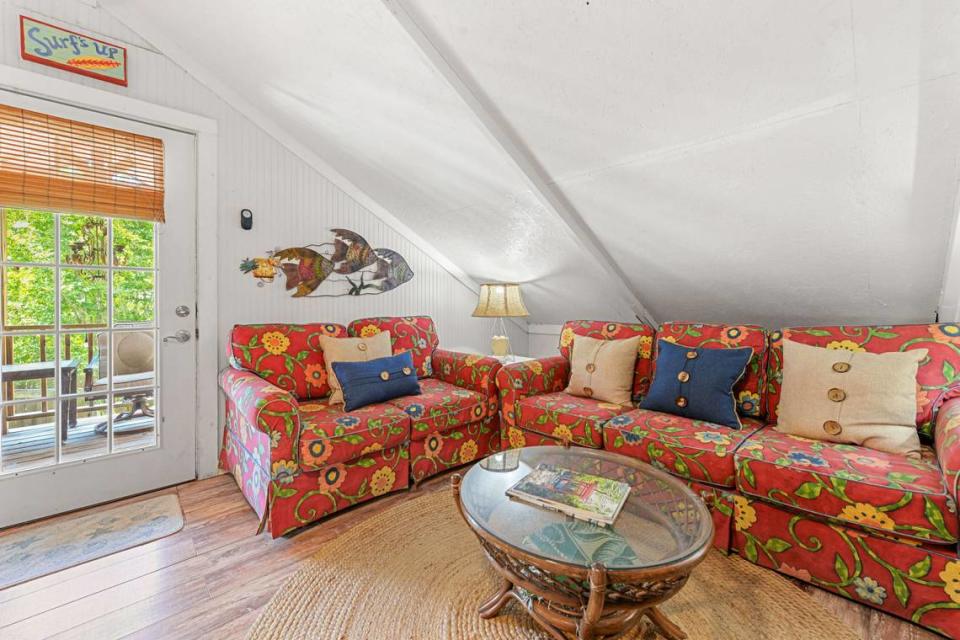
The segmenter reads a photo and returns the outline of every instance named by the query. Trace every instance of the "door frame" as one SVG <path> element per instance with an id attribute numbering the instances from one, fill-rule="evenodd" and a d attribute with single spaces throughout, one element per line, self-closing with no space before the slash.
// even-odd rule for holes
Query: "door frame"
<path id="1" fill-rule="evenodd" d="M 196 321 L 197 330 L 196 351 L 195 469 L 198 479 L 218 474 L 219 431 L 218 348 L 218 222 L 219 218 L 217 186 L 218 142 L 218 122 L 213 119 L 103 90 L 26 71 L 6 65 L 0 65 L 0 87 L 8 91 L 131 120 L 194 134 L 196 141 L 196 222 L 197 226 Z"/>

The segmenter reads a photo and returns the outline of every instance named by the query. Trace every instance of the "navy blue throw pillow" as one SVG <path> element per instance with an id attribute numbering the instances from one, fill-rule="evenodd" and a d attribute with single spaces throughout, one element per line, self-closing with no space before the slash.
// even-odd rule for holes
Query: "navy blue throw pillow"
<path id="1" fill-rule="evenodd" d="M 736 409 L 733 387 L 741 378 L 752 355 L 752 349 L 748 347 L 725 349 L 695 348 L 682 346 L 663 340 L 659 340 L 654 378 L 648 394 L 640 404 L 640 408 L 678 415 L 692 419 L 706 421 L 736 429 L 742 428 Z"/>
<path id="2" fill-rule="evenodd" d="M 367 405 L 381 402 L 403 396 L 421 394 L 416 371 L 410 352 L 404 352 L 397 355 L 360 362 L 333 362 L 332 367 L 343 391 L 345 411 L 351 411 Z"/>

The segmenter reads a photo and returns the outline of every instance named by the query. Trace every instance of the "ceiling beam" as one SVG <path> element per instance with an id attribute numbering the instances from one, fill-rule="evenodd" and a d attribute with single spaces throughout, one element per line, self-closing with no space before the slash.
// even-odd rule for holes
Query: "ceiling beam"
<path id="1" fill-rule="evenodd" d="M 406 0 L 381 0 L 436 71 L 445 79 L 474 115 L 484 133 L 510 158 L 542 205 L 559 218 L 578 244 L 586 250 L 608 274 L 638 318 L 655 326 L 657 321 L 642 303 L 639 295 L 622 270 L 583 219 L 554 184 L 552 179 L 493 104 L 478 87 L 450 53 L 444 50 L 435 34 L 430 34 L 423 25 L 425 21 L 419 18 Z"/>

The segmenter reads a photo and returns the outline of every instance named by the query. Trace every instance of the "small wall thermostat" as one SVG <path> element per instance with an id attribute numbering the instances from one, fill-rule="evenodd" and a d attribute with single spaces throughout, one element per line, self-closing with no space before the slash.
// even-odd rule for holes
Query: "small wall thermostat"
<path id="1" fill-rule="evenodd" d="M 240 213 L 241 228 L 244 230 L 248 230 L 252 229 L 253 223 L 253 212 L 249 209 L 242 209 Z"/>

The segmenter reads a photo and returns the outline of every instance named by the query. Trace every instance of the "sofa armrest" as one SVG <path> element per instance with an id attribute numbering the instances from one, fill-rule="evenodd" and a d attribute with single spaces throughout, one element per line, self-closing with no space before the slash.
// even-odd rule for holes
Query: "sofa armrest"
<path id="1" fill-rule="evenodd" d="M 561 391 L 567 387 L 570 369 L 568 360 L 562 356 L 554 356 L 505 365 L 497 372 L 497 384 L 500 396 L 502 418 L 507 426 L 516 427 L 517 423 L 515 412 L 517 403 L 527 397 Z"/>
<path id="2" fill-rule="evenodd" d="M 958 495 L 958 480 L 960 480 L 960 397 L 954 397 L 943 403 L 937 412 L 934 437 L 937 458 L 943 472 L 946 485 L 955 501 Z"/>
<path id="3" fill-rule="evenodd" d="M 431 359 L 434 377 L 450 384 L 479 393 L 484 397 L 485 412 L 483 417 L 494 415 L 499 409 L 496 375 L 502 366 L 501 362 L 493 357 L 436 349 L 432 354 Z"/>
<path id="4" fill-rule="evenodd" d="M 300 429 L 300 417 L 299 404 L 292 394 L 268 382 L 252 372 L 228 367 L 220 373 L 220 386 L 228 398 L 232 402 L 237 413 L 249 426 L 262 432 L 269 437 L 271 446 L 270 457 L 274 460 L 297 460 Z"/>

